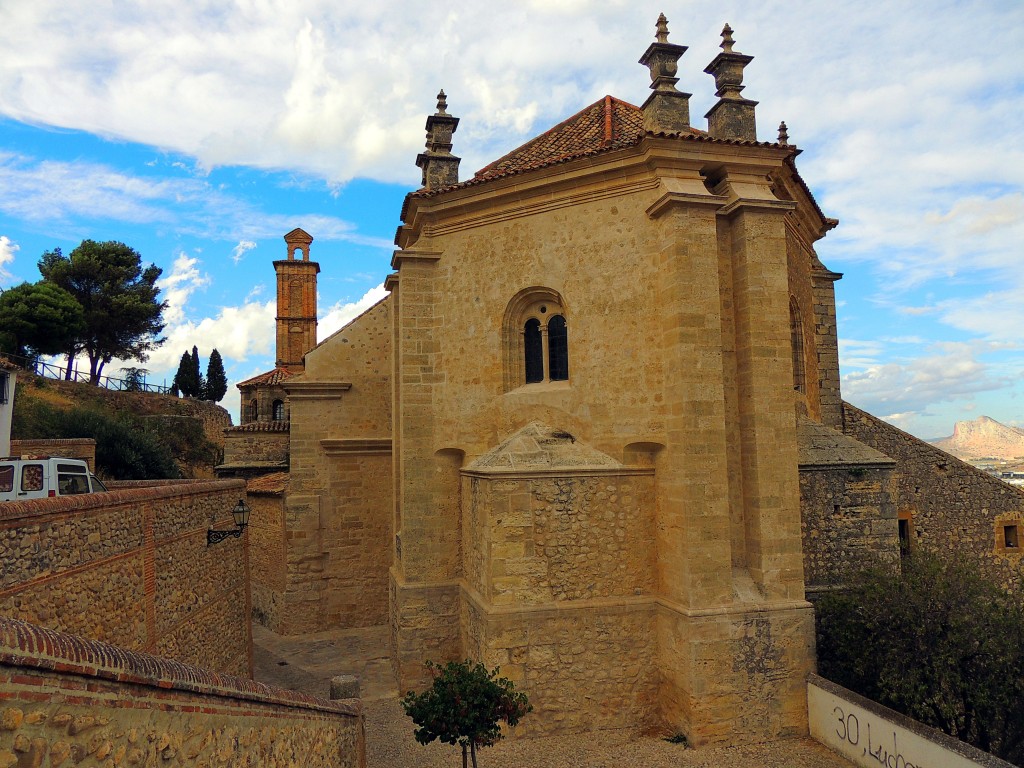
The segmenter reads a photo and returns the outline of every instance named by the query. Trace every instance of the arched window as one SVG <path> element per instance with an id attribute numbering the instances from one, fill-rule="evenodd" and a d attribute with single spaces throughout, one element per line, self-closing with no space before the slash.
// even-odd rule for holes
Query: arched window
<path id="1" fill-rule="evenodd" d="M 276 421 L 283 421 L 285 418 L 285 411 L 284 402 L 281 400 L 274 400 L 272 404 L 272 419 Z"/>
<path id="2" fill-rule="evenodd" d="M 252 399 L 249 404 L 249 421 L 258 421 L 258 404 L 256 399 Z"/>
<path id="3" fill-rule="evenodd" d="M 795 298 L 791 297 L 790 304 L 790 317 L 791 347 L 793 371 L 793 386 L 797 391 L 805 392 L 806 376 L 803 336 L 803 328 L 800 310 Z"/>
<path id="4" fill-rule="evenodd" d="M 526 321 L 524 328 L 525 383 L 535 383 L 543 381 L 544 377 L 543 350 L 540 321 L 534 317 Z"/>
<path id="5" fill-rule="evenodd" d="M 503 337 L 506 391 L 523 385 L 554 381 L 566 381 L 569 377 L 569 364 L 567 315 L 560 295 L 552 289 L 539 287 L 525 289 L 515 296 L 507 307 L 503 323 Z"/>
<path id="6" fill-rule="evenodd" d="M 549 377 L 551 381 L 567 380 L 569 375 L 568 358 L 568 338 L 566 321 L 563 315 L 554 315 L 548 322 L 548 364 Z"/>

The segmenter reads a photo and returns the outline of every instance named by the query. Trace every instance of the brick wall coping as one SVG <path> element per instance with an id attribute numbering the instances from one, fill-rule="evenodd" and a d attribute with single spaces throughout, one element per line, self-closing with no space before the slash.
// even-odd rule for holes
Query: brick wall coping
<path id="1" fill-rule="evenodd" d="M 64 674 L 69 674 L 224 698 L 258 702 L 271 705 L 357 716 L 362 714 L 362 702 L 358 699 L 331 701 L 300 692 L 277 688 L 251 680 L 214 672 L 179 662 L 52 630 L 0 615 L 0 664 L 20 666 Z"/>
<path id="2" fill-rule="evenodd" d="M 92 438 L 59 438 L 37 439 L 18 439 L 16 438 L 11 440 L 12 444 L 17 444 L 23 446 L 30 446 L 69 445 L 95 445 L 95 440 Z"/>
<path id="3" fill-rule="evenodd" d="M 113 506 L 137 504 L 154 500 L 232 490 L 244 497 L 246 483 L 238 478 L 226 480 L 140 481 L 157 484 L 117 488 L 107 492 L 9 502 L 0 502 L 0 521 L 39 517 L 45 515 L 99 510 Z"/>
<path id="4" fill-rule="evenodd" d="M 1015 768 L 1012 764 L 958 739 L 854 692 L 814 673 L 807 673 L 807 686 L 813 686 L 856 705 L 878 717 L 889 721 L 926 740 L 975 764 L 989 768 Z M 830 743 L 822 742 L 831 749 L 836 749 Z M 892 756 L 893 763 L 898 763 L 897 758 Z M 821 741 L 816 735 L 811 737 Z"/>

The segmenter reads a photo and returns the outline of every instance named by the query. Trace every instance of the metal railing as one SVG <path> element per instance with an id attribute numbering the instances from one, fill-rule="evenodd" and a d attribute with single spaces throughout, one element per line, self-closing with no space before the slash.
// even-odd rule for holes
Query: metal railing
<path id="1" fill-rule="evenodd" d="M 45 378 L 74 381 L 84 383 L 92 383 L 89 371 L 79 371 L 77 363 L 72 366 L 71 375 L 67 376 L 67 365 L 51 363 L 39 358 L 32 358 L 10 354 L 3 355 L 21 367 Z M 143 369 L 136 369 L 138 375 L 121 378 L 106 376 L 99 376 L 98 386 L 117 391 L 129 391 L 165 394 L 170 393 L 170 387 L 147 383 L 145 376 L 147 372 Z"/>

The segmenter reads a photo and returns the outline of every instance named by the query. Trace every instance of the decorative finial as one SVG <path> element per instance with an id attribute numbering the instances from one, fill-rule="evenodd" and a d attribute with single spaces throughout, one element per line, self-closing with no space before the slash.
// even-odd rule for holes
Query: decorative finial
<path id="1" fill-rule="evenodd" d="M 729 53 L 733 53 L 733 47 L 735 43 L 732 36 L 733 30 L 727 22 L 723 28 L 721 35 L 724 39 L 720 45 L 724 52 Z"/>
<path id="2" fill-rule="evenodd" d="M 789 137 L 788 135 L 786 122 L 782 121 L 779 126 L 778 133 L 778 143 L 784 146 L 788 146 L 788 141 Z"/>
<path id="3" fill-rule="evenodd" d="M 668 43 L 668 28 L 667 19 L 663 13 L 660 13 L 657 21 L 656 28 L 657 28 L 656 37 L 657 42 L 662 43 Z"/>
<path id="4" fill-rule="evenodd" d="M 448 114 L 446 111 L 447 104 L 445 91 L 444 93 L 443 89 L 439 91 L 437 98 L 437 110 L 436 114 L 443 116 Z"/>
<path id="5" fill-rule="evenodd" d="M 437 96 L 437 112 L 427 117 L 426 124 L 426 151 L 417 155 L 416 164 L 422 171 L 422 185 L 428 189 L 438 189 L 458 183 L 458 169 L 460 158 L 451 154 L 453 135 L 457 128 L 460 119 L 447 114 L 446 93 L 441 89 Z"/>

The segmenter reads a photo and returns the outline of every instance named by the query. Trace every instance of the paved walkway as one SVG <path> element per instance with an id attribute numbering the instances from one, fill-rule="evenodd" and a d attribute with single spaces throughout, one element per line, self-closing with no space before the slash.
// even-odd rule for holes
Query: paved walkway
<path id="1" fill-rule="evenodd" d="M 282 637 L 254 623 L 254 677 L 264 683 L 328 697 L 330 677 L 346 674 L 359 676 L 366 715 L 367 768 L 453 768 L 461 763 L 460 748 L 440 744 L 418 745 L 413 738 L 413 726 L 400 707 L 389 661 L 389 631 L 387 626 Z M 791 739 L 745 746 L 691 749 L 624 729 L 563 736 L 506 740 L 481 752 L 478 759 L 482 768 L 620 768 L 627 765 L 648 768 L 849 768 L 852 764 L 810 739 Z"/>

